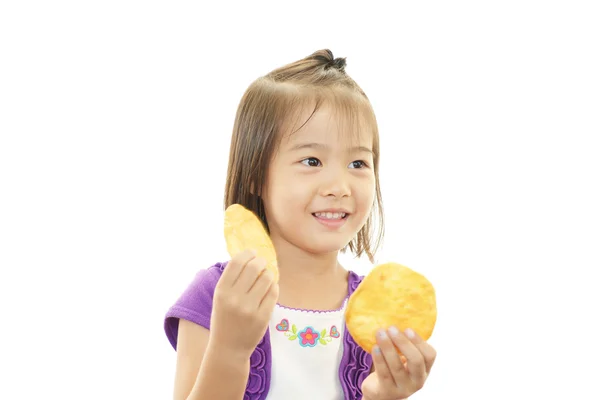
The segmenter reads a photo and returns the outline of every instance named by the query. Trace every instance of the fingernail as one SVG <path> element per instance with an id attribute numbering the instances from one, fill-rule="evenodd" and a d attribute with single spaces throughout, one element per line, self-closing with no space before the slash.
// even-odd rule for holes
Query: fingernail
<path id="1" fill-rule="evenodd" d="M 385 330 L 383 329 L 378 332 L 378 336 L 382 339 L 386 338 L 387 335 Z"/>
<path id="2" fill-rule="evenodd" d="M 399 330 L 394 326 L 393 325 L 390 329 L 389 327 L 389 331 L 391 335 L 396 336 L 399 334 Z"/>
<path id="3" fill-rule="evenodd" d="M 378 354 L 382 353 L 381 352 L 380 348 L 378 346 L 374 346 L 373 349 L 373 353 Z"/>
<path id="4" fill-rule="evenodd" d="M 411 339 L 415 337 L 415 332 L 411 329 L 409 328 L 405 330 L 405 333 L 408 338 Z"/>

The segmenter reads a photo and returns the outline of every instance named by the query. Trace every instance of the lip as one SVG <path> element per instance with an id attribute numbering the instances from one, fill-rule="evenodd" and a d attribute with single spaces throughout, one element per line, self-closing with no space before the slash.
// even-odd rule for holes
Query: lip
<path id="1" fill-rule="evenodd" d="M 317 217 L 313 212 L 313 218 L 318 222 L 324 226 L 330 229 L 337 229 L 344 225 L 347 221 L 350 215 L 351 214 L 342 209 L 330 209 L 326 210 L 316 212 L 318 213 L 324 213 L 328 212 L 333 213 L 344 213 L 347 215 L 342 219 L 333 220 Z"/>

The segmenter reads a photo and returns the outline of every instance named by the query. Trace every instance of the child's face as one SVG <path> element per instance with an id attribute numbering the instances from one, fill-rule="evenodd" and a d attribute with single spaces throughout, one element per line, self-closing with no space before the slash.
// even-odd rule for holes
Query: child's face
<path id="1" fill-rule="evenodd" d="M 310 121 L 299 130 L 291 135 L 283 138 L 271 164 L 267 176 L 266 189 L 263 194 L 266 215 L 272 237 L 275 243 L 285 241 L 293 246 L 315 254 L 337 252 L 348 244 L 362 227 L 368 218 L 375 198 L 375 177 L 373 168 L 372 139 L 370 134 L 362 134 L 354 140 L 351 134 L 338 131 L 336 117 L 330 117 L 329 109 L 323 106 L 313 116 Z M 343 218 L 327 211 L 332 210 L 342 210 L 348 214 Z"/>

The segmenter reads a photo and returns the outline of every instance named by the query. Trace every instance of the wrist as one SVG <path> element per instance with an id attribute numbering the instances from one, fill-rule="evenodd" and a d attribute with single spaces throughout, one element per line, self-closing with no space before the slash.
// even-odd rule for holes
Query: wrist
<path id="1" fill-rule="evenodd" d="M 210 338 L 207 345 L 206 354 L 214 355 L 224 361 L 228 361 L 237 364 L 247 362 L 249 363 L 250 357 L 252 355 L 252 351 L 249 352 L 229 346 L 211 338 Z"/>

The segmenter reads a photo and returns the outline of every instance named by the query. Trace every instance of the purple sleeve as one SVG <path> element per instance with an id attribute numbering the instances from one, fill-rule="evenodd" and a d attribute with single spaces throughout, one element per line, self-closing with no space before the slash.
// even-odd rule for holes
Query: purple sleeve
<path id="1" fill-rule="evenodd" d="M 175 303 L 170 307 L 165 316 L 164 325 L 165 332 L 169 341 L 174 349 L 177 350 L 177 342 L 179 319 L 184 319 L 195 323 L 210 330 L 210 323 L 214 291 L 217 283 L 223 271 L 223 265 L 219 263 L 197 273 L 194 279 Z"/>

